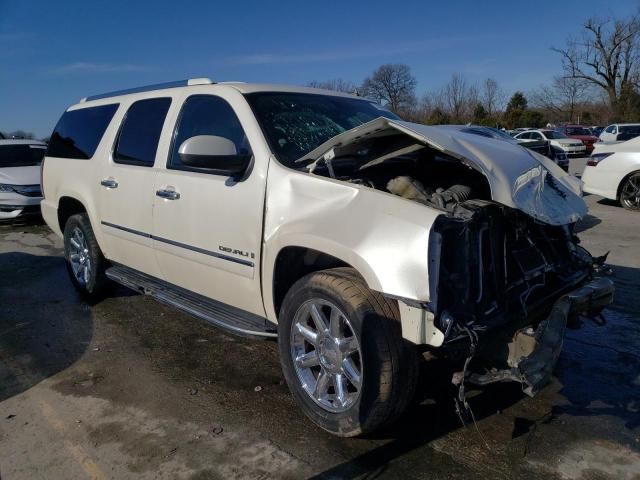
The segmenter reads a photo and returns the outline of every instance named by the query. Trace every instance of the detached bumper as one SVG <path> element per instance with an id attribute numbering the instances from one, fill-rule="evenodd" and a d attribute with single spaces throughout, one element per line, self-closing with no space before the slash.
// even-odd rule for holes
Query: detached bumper
<path id="1" fill-rule="evenodd" d="M 521 383 L 526 394 L 533 396 L 549 382 L 562 349 L 563 339 L 568 317 L 573 314 L 596 312 L 613 301 L 614 289 L 613 282 L 606 278 L 597 278 L 558 299 L 553 306 L 549 316 L 539 324 L 535 332 L 530 328 L 517 332 L 509 346 L 510 353 L 508 362 L 511 368 L 500 370 L 492 370 L 485 374 L 472 374 L 469 378 L 469 382 L 478 385 L 483 385 L 503 381 L 516 381 Z"/>

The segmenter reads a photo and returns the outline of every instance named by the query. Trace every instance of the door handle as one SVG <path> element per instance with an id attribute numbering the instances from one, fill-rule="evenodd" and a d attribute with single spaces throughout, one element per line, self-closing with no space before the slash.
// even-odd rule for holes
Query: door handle
<path id="1" fill-rule="evenodd" d="M 157 196 L 164 199 L 172 200 L 176 200 L 180 198 L 180 193 L 179 193 L 174 190 L 161 189 L 156 191 L 156 196 Z"/>
<path id="2" fill-rule="evenodd" d="M 118 183 L 116 180 L 112 179 L 104 179 L 99 183 L 103 186 L 110 189 L 114 189 L 118 187 Z"/>

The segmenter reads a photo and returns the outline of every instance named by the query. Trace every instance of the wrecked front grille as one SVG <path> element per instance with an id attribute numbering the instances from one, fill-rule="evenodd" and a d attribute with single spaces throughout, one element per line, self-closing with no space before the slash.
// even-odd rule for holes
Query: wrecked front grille
<path id="1" fill-rule="evenodd" d="M 437 317 L 446 311 L 448 316 L 452 316 L 456 321 L 482 329 L 486 329 L 529 316 L 536 310 L 545 306 L 588 276 L 591 264 L 589 254 L 578 245 L 568 226 L 552 226 L 538 222 L 519 211 L 492 202 L 469 201 L 458 207 L 453 214 L 440 217 L 434 228 L 441 241 L 438 284 L 433 306 Z"/>

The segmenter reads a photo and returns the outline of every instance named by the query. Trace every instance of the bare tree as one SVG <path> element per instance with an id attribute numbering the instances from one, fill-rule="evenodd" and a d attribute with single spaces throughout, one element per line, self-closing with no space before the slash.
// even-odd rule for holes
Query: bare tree
<path id="1" fill-rule="evenodd" d="M 425 93 L 417 103 L 414 109 L 413 116 L 416 122 L 428 123 L 428 120 L 436 109 L 444 113 L 447 109 L 445 105 L 441 90 L 433 90 Z"/>
<path id="2" fill-rule="evenodd" d="M 504 107 L 505 99 L 505 95 L 503 91 L 499 86 L 496 80 L 492 78 L 487 78 L 482 85 L 482 91 L 481 98 L 482 104 L 487 113 L 488 117 L 492 117 Z"/>
<path id="3" fill-rule="evenodd" d="M 462 75 L 455 73 L 452 76 L 450 81 L 443 88 L 442 92 L 448 112 L 454 121 L 458 122 L 470 119 L 472 115 L 473 109 L 477 106 L 479 97 L 478 90 L 475 85 L 470 85 Z"/>
<path id="4" fill-rule="evenodd" d="M 466 91 L 467 87 L 466 80 L 460 75 L 456 73 L 452 75 L 450 82 L 443 87 L 443 92 L 450 114 L 455 120 L 459 120 L 462 116 L 466 107 L 465 103 L 466 101 Z"/>
<path id="5" fill-rule="evenodd" d="M 531 98 L 534 106 L 545 110 L 551 114 L 559 120 L 573 122 L 577 111 L 577 107 L 582 104 L 587 100 L 591 86 L 587 81 L 578 78 L 562 76 L 556 76 L 551 85 L 543 86 L 532 93 Z"/>
<path id="6" fill-rule="evenodd" d="M 308 87 L 330 90 L 348 93 L 357 93 L 357 87 L 353 82 L 340 78 L 323 81 L 312 81 L 307 84 Z"/>
<path id="7" fill-rule="evenodd" d="M 411 73 L 409 66 L 402 64 L 387 64 L 379 67 L 371 76 L 366 78 L 362 85 L 362 93 L 366 96 L 370 97 L 381 103 L 385 103 L 391 110 L 397 113 L 412 109 L 416 102 L 415 96 L 416 80 Z"/>
<path id="8" fill-rule="evenodd" d="M 566 76 L 583 80 L 604 90 L 608 97 L 611 108 L 618 113 L 621 103 L 621 96 L 627 91 L 633 90 L 638 85 L 639 75 L 638 59 L 640 47 L 640 18 L 637 14 L 624 19 L 600 19 L 592 18 L 586 21 L 582 38 L 568 40 L 565 48 L 556 48 L 552 49 L 561 55 Z"/>

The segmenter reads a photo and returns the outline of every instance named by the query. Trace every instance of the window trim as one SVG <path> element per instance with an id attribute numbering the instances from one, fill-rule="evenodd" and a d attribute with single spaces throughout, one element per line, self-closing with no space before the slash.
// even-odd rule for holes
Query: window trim
<path id="1" fill-rule="evenodd" d="M 172 156 L 178 132 L 178 128 L 182 119 L 186 103 L 193 97 L 210 97 L 219 99 L 225 102 L 234 114 L 240 125 L 249 145 L 251 159 L 245 172 L 239 180 L 244 180 L 248 178 L 253 168 L 255 158 L 253 148 L 249 139 L 245 128 L 232 104 L 225 98 L 217 94 L 203 93 L 195 93 L 184 98 L 174 124 L 165 166 L 166 170 L 178 171 L 182 171 L 212 175 L 231 178 L 234 178 L 226 172 L 211 168 L 201 168 L 182 165 L 172 165 Z"/>
<path id="2" fill-rule="evenodd" d="M 154 100 L 167 99 L 170 101 L 165 116 L 158 140 L 158 144 L 156 147 L 156 157 L 158 153 L 158 149 L 162 136 L 162 132 L 164 129 L 164 124 L 168 117 L 173 101 L 173 97 L 169 96 L 162 96 L 160 97 L 152 97 L 135 100 L 129 104 L 125 113 L 120 121 L 120 124 L 111 149 L 111 159 L 113 163 L 120 165 L 127 165 L 154 168 L 156 161 L 155 157 L 151 163 L 138 160 L 129 160 L 120 158 L 116 155 L 121 133 L 125 124 L 128 115 L 131 108 L 136 104 L 142 102 Z"/>

